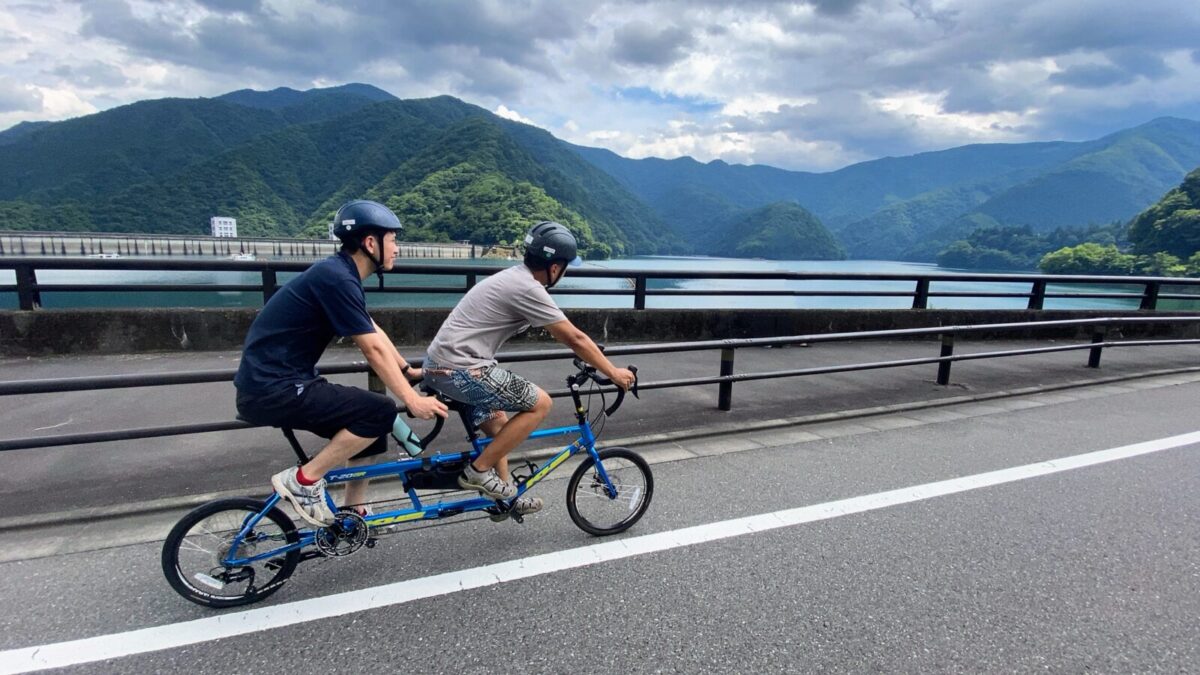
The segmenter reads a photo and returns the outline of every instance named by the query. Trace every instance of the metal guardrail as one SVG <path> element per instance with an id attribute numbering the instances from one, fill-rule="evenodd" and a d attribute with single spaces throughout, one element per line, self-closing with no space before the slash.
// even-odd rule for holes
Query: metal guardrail
<path id="1" fill-rule="evenodd" d="M 606 355 L 613 356 L 721 350 L 720 375 L 713 377 L 689 378 L 640 383 L 640 389 L 645 390 L 717 384 L 718 388 L 718 409 L 728 411 L 732 406 L 732 386 L 737 382 L 931 364 L 938 364 L 937 384 L 948 385 L 953 362 L 1088 349 L 1088 367 L 1098 368 L 1103 348 L 1114 347 L 1200 344 L 1200 339 L 1107 340 L 1109 328 L 1132 324 L 1200 324 L 1200 317 L 1121 317 L 949 326 L 760 338 L 732 339 L 635 345 L 607 348 Z M 922 336 L 941 335 L 939 356 L 754 373 L 734 373 L 735 351 L 740 348 L 779 346 L 807 343 L 850 341 Z M 221 369 L 159 374 L 137 374 L 0 382 L 0 396 L 232 381 L 236 369 Z M 222 431 L 254 427 L 240 420 L 0 440 L 0 451 L 16 450 Z M 1092 327 L 1092 340 L 1087 343 L 954 355 L 954 336 L 983 332 L 1038 330 L 1071 327 Z M 573 353 L 565 348 L 552 350 L 511 352 L 498 355 L 498 361 L 506 363 L 572 358 Z M 320 368 L 323 374 L 371 372 L 365 361 Z M 570 393 L 566 389 L 549 392 L 552 397 L 565 397 Z M 422 359 L 410 359 L 418 365 Z"/>
<path id="2" fill-rule="evenodd" d="M 628 288 L 555 288 L 556 295 L 632 296 L 633 309 L 645 310 L 647 297 L 717 296 L 911 297 L 913 309 L 927 309 L 931 298 L 943 297 L 1004 298 L 1026 298 L 1028 310 L 1041 310 L 1047 299 L 1136 299 L 1141 310 L 1155 310 L 1160 299 L 1200 301 L 1200 278 L 958 273 L 906 274 L 696 271 L 608 269 L 594 268 L 572 269 L 570 278 L 600 278 L 624 280 Z M 306 261 L 259 260 L 102 259 L 76 258 L 0 257 L 0 269 L 14 269 L 16 284 L 0 285 L 0 292 L 16 292 L 20 310 L 32 310 L 41 306 L 42 293 L 67 292 L 231 291 L 261 293 L 265 303 L 279 287 L 279 272 L 302 272 L 313 263 Z M 260 272 L 261 282 L 257 284 L 47 284 L 38 281 L 37 270 L 65 270 L 123 270 Z M 700 280 L 794 281 L 892 281 L 913 283 L 912 290 L 746 289 L 682 289 L 649 287 L 649 280 Z M 365 289 L 370 293 L 433 293 L 462 294 L 475 285 L 479 278 L 497 272 L 501 268 L 479 265 L 403 264 L 387 274 L 392 275 L 431 275 L 465 280 L 460 284 L 440 286 L 390 286 Z M 934 285 L 949 282 L 1018 283 L 1029 285 L 1029 291 L 939 291 Z M 1141 290 L 1126 292 L 1107 290 L 1083 292 L 1047 289 L 1051 284 L 1092 287 L 1131 286 Z M 1163 286 L 1178 287 L 1191 293 L 1163 292 Z"/>

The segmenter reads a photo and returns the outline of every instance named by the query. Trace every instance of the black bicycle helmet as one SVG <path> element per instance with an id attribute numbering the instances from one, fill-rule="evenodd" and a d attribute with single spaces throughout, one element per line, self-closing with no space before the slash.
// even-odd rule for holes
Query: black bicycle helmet
<path id="1" fill-rule="evenodd" d="M 368 236 L 374 236 L 377 241 L 377 257 L 371 258 L 381 289 L 384 285 L 383 272 L 383 240 L 388 231 L 398 234 L 403 231 L 403 226 L 398 217 L 387 207 L 377 202 L 369 200 L 353 200 L 342 205 L 334 216 L 334 234 L 350 252 L 359 251 L 363 239 Z"/>
<path id="2" fill-rule="evenodd" d="M 582 262 L 577 253 L 578 248 L 576 238 L 565 226 L 553 221 L 543 221 L 534 225 L 524 239 L 525 247 L 525 256 L 527 260 L 531 258 L 542 262 L 546 265 L 553 262 L 558 262 L 573 266 L 579 266 Z"/>

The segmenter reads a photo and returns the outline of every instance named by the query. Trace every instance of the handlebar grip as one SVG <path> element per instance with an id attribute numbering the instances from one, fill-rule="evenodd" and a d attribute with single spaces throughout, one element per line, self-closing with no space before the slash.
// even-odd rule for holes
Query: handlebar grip
<path id="1" fill-rule="evenodd" d="M 619 387 L 617 389 L 617 397 L 613 404 L 605 410 L 605 416 L 610 418 L 622 404 L 626 394 L 626 390 Z M 637 398 L 637 366 L 631 365 L 626 367 L 635 375 L 634 382 L 630 389 Z M 602 382 L 602 384 L 612 384 L 611 379 L 606 382 Z"/>

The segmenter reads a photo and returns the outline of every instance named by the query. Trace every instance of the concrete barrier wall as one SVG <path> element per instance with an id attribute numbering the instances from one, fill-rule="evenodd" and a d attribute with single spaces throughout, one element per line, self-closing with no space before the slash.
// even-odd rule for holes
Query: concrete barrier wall
<path id="1" fill-rule="evenodd" d="M 933 310 L 674 310 L 580 309 L 566 311 L 571 320 L 598 340 L 623 343 L 761 337 L 976 324 L 1056 320 L 1112 316 L 1195 316 L 1183 313 L 1123 311 Z M 238 349 L 258 309 L 168 309 L 45 310 L 0 312 L 0 357 Z M 429 342 L 449 311 L 445 309 L 396 309 L 376 309 L 372 314 L 398 345 L 422 345 Z M 1193 324 L 1185 328 L 1161 324 L 1122 327 L 1124 337 L 1200 337 L 1200 328 Z M 981 338 L 1034 338 L 1083 339 L 1091 336 L 1087 327 L 1066 327 L 1052 331 L 1015 331 L 975 336 Z M 544 331 L 529 331 L 520 341 L 550 340 Z"/>

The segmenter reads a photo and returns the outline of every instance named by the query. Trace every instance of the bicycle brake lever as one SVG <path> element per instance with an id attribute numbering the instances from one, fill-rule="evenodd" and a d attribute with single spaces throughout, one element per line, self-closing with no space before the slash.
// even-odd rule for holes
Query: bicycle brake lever
<path id="1" fill-rule="evenodd" d="M 637 374 L 638 370 L 637 366 L 633 365 L 629 365 L 628 368 L 634 375 L 634 380 L 630 390 L 635 399 L 640 399 L 638 388 L 638 382 L 639 382 Z"/>

